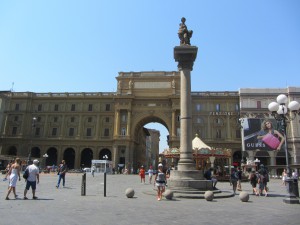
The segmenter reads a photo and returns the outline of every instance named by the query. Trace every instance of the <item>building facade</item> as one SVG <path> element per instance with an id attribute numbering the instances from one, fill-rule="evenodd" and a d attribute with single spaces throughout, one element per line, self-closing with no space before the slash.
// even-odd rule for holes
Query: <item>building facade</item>
<path id="1" fill-rule="evenodd" d="M 240 101 L 240 110 L 241 118 L 256 119 L 263 121 L 270 120 L 268 121 L 273 121 L 275 129 L 280 129 L 278 122 L 276 127 L 276 122 L 274 118 L 268 108 L 269 103 L 276 101 L 277 96 L 281 94 L 285 94 L 288 98 L 289 102 L 295 100 L 299 102 L 300 100 L 300 87 L 288 87 L 287 88 L 273 89 L 268 88 L 268 89 L 243 88 L 239 90 Z M 257 159 L 260 163 L 268 166 L 271 171 L 271 175 L 281 175 L 281 173 L 286 164 L 286 156 L 284 146 L 279 150 L 272 150 L 266 151 L 261 148 L 257 148 L 250 146 L 246 144 L 244 148 L 244 152 L 242 152 L 245 159 L 253 160 Z M 299 115 L 297 115 L 292 120 L 288 122 L 287 127 L 287 139 L 288 161 L 292 168 L 300 168 L 300 126 Z"/>
<path id="2" fill-rule="evenodd" d="M 62 159 L 66 160 L 69 168 L 89 167 L 92 159 L 102 159 L 106 154 L 116 169 L 120 164 L 135 171 L 140 165 L 157 164 L 159 151 L 158 146 L 159 134 L 155 131 L 145 131 L 144 125 L 153 122 L 161 123 L 169 131 L 168 142 L 170 148 L 180 148 L 180 75 L 176 70 L 169 72 L 120 72 L 116 78 L 117 82 L 117 92 L 77 93 L 58 93 L 2 92 L 0 153 L 2 158 L 6 156 L 12 156 L 39 158 L 44 161 L 45 165 L 57 165 Z M 267 113 L 267 103 L 275 98 L 279 92 L 285 93 L 294 99 L 299 101 L 299 88 L 274 90 L 266 89 L 243 89 L 239 91 L 207 92 L 191 92 L 192 101 L 193 133 L 198 135 L 206 144 L 214 148 L 230 149 L 232 153 L 231 162 L 239 165 L 243 157 L 260 157 L 258 152 L 264 152 L 259 150 L 249 151 L 242 151 L 241 130 L 240 118 Z M 296 119 L 290 132 L 289 147 L 292 162 L 299 165 L 299 119 Z M 276 161 L 271 155 L 276 153 L 268 152 L 267 165 L 275 165 Z"/>

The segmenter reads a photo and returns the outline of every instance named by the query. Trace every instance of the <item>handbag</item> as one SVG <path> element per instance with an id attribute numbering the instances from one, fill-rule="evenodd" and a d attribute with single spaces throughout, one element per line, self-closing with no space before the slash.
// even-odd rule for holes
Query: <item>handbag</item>
<path id="1" fill-rule="evenodd" d="M 280 143 L 279 139 L 277 138 L 273 135 L 269 133 L 263 137 L 262 141 L 271 148 L 275 150 L 276 150 Z"/>

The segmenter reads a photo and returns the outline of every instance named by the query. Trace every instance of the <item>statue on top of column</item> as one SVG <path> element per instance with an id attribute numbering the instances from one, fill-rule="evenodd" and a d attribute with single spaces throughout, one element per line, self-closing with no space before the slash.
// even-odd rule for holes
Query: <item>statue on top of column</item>
<path id="1" fill-rule="evenodd" d="M 180 27 L 178 33 L 178 34 L 180 41 L 180 45 L 191 45 L 190 43 L 190 39 L 192 36 L 193 32 L 192 30 L 188 30 L 186 25 L 185 23 L 186 19 L 183 17 L 182 16 L 181 23 L 179 25 Z"/>

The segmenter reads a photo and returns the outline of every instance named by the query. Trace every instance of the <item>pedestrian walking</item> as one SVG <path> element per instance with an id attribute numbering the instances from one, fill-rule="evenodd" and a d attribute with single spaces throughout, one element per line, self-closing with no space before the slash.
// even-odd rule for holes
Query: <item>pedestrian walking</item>
<path id="1" fill-rule="evenodd" d="M 282 173 L 282 185 L 286 186 L 287 172 L 285 168 Z"/>
<path id="2" fill-rule="evenodd" d="M 232 171 L 230 177 L 230 185 L 234 186 L 233 187 L 233 191 L 235 195 L 236 193 L 237 186 L 238 176 L 237 171 L 236 169 L 232 169 Z"/>
<path id="3" fill-rule="evenodd" d="M 166 181 L 167 183 L 166 178 L 166 176 L 164 172 L 163 171 L 163 165 L 160 163 L 158 166 L 158 170 L 155 176 L 155 181 L 154 186 L 158 187 L 157 188 L 157 199 L 159 202 L 162 198 L 162 195 L 165 191 Z"/>
<path id="4" fill-rule="evenodd" d="M 142 165 L 139 171 L 139 175 L 141 180 L 142 181 L 140 182 L 145 184 L 145 170 L 143 166 Z"/>
<path id="5" fill-rule="evenodd" d="M 242 182 L 242 172 L 240 168 L 241 167 L 238 167 L 237 172 L 238 179 L 237 182 L 237 189 L 238 191 L 242 191 L 241 180 Z"/>
<path id="6" fill-rule="evenodd" d="M 256 171 L 252 171 L 249 176 L 249 180 L 252 187 L 252 190 L 254 195 L 258 195 L 257 189 L 256 188 L 258 180 L 258 178 L 255 172 Z"/>
<path id="7" fill-rule="evenodd" d="M 56 186 L 56 188 L 60 188 L 59 187 L 61 180 L 63 180 L 63 187 L 65 187 L 65 177 L 67 170 L 67 166 L 65 162 L 65 160 L 62 160 L 61 164 L 59 165 L 58 172 L 58 182 Z"/>
<path id="8" fill-rule="evenodd" d="M 10 201 L 9 196 L 11 192 L 12 190 L 15 197 L 15 199 L 17 199 L 16 188 L 17 180 L 21 181 L 20 175 L 21 165 L 20 167 L 21 160 L 18 158 L 16 158 L 14 163 L 10 166 L 9 170 L 4 179 L 7 179 L 7 176 L 9 176 L 9 186 L 6 197 L 5 199 Z"/>
<path id="9" fill-rule="evenodd" d="M 153 169 L 152 165 L 151 165 L 148 171 L 149 180 L 149 184 L 150 184 L 152 183 L 153 171 L 154 173 Z"/>
<path id="10" fill-rule="evenodd" d="M 33 159 L 33 164 L 28 166 L 26 169 L 28 170 L 28 173 L 29 175 L 26 181 L 26 186 L 24 192 L 24 200 L 25 200 L 29 199 L 26 197 L 27 193 L 31 186 L 32 191 L 32 195 L 33 195 L 32 199 L 36 199 L 38 198 L 35 194 L 36 190 L 36 186 L 39 182 L 39 170 L 38 166 L 39 162 L 36 158 L 34 161 Z"/>
<path id="11" fill-rule="evenodd" d="M 91 170 L 92 175 L 94 178 L 94 174 L 96 169 L 94 164 L 93 163 Z"/>

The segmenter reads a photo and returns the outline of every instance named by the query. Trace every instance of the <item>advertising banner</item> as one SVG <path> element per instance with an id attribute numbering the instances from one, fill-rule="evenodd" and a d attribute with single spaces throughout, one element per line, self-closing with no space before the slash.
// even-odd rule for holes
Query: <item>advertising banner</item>
<path id="1" fill-rule="evenodd" d="M 274 119 L 266 119 L 248 118 L 244 118 L 242 122 L 242 124 L 244 135 L 243 133 L 244 140 L 245 150 L 279 150 L 284 147 L 284 138 L 283 134 L 278 130 L 282 130 L 281 129 L 277 130 L 277 121 Z"/>

